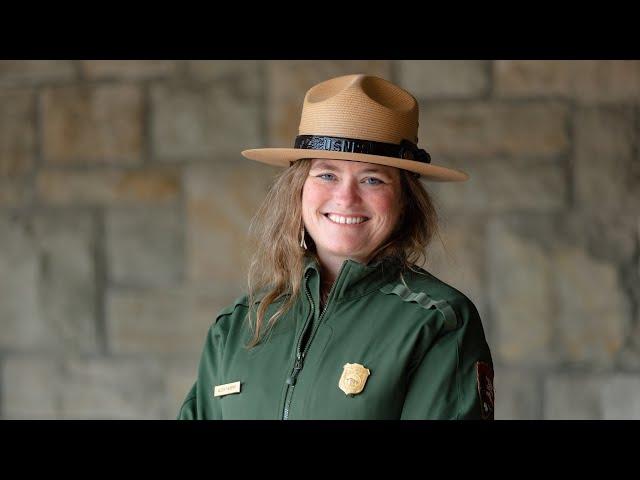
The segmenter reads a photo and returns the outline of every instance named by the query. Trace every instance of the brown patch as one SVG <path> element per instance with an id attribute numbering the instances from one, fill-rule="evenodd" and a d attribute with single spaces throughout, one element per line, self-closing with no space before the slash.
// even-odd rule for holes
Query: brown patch
<path id="1" fill-rule="evenodd" d="M 487 420 L 487 419 L 494 420 L 494 406 L 495 402 L 494 387 L 494 373 L 492 368 L 488 363 L 481 361 L 476 362 L 477 378 L 478 391 L 481 403 L 481 407 L 482 419 Z"/>

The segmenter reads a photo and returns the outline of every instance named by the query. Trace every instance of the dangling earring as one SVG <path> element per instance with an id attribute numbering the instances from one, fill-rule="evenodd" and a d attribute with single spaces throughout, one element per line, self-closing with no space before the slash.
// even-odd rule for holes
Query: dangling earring
<path id="1" fill-rule="evenodd" d="M 305 249 L 306 251 L 307 249 L 307 247 L 305 239 L 305 232 L 304 223 L 301 228 L 301 234 L 300 247 Z"/>

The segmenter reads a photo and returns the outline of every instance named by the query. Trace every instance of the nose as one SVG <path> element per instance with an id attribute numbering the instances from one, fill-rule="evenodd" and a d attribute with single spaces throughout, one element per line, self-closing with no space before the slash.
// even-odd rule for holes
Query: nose
<path id="1" fill-rule="evenodd" d="M 337 189 L 334 190 L 334 199 L 338 205 L 346 206 L 358 203 L 360 199 L 359 190 L 357 179 L 349 179 L 344 181 L 339 184 Z"/>

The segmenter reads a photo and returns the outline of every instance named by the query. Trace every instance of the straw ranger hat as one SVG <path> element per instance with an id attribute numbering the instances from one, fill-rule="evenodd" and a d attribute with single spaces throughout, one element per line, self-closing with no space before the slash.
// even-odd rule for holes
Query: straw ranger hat
<path id="1" fill-rule="evenodd" d="M 403 89 L 384 79 L 364 74 L 357 74 L 338 77 L 319 83 L 308 90 L 304 98 L 298 135 L 295 140 L 293 148 L 264 148 L 244 150 L 242 155 L 250 159 L 278 166 L 288 166 L 297 160 L 305 158 L 321 158 L 358 161 L 386 165 L 414 172 L 431 181 L 466 181 L 470 176 L 463 171 L 431 164 L 431 157 L 426 151 L 417 147 L 417 137 L 419 110 L 418 103 L 412 95 Z"/>

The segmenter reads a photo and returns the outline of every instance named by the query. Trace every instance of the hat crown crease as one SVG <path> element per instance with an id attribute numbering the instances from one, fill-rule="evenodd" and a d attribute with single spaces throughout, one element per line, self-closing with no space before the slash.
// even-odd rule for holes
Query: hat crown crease
<path id="1" fill-rule="evenodd" d="M 362 74 L 334 78 L 312 88 L 305 97 L 299 128 L 299 135 L 320 135 L 352 138 L 398 144 L 404 139 L 417 143 L 418 115 L 418 104 L 414 97 L 404 90 L 381 78 Z"/>
<path id="2" fill-rule="evenodd" d="M 297 135 L 323 137 L 337 137 L 337 141 L 322 144 L 324 148 L 262 148 L 243 150 L 242 155 L 250 159 L 277 166 L 289 166 L 298 160 L 308 158 L 331 158 L 341 160 L 361 161 L 386 165 L 418 173 L 426 179 L 436 181 L 467 181 L 470 175 L 460 170 L 437 165 L 423 159 L 404 155 L 406 148 L 415 153 L 418 142 L 418 129 L 419 103 L 411 93 L 385 79 L 365 74 L 351 74 L 327 80 L 310 88 L 304 98 Z M 399 148 L 399 154 L 373 152 L 367 153 L 344 150 L 344 146 L 349 145 L 349 139 L 394 144 Z M 413 144 L 407 147 L 405 140 Z"/>

